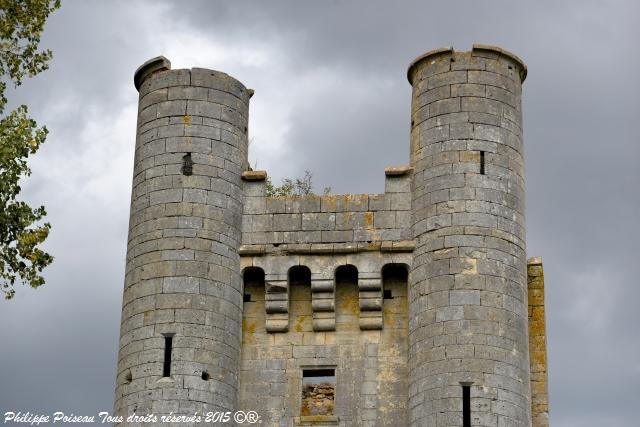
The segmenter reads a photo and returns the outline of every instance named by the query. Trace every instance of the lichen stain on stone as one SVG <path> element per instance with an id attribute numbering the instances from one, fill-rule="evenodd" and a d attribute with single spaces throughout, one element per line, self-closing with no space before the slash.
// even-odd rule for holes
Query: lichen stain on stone
<path id="1" fill-rule="evenodd" d="M 187 115 L 183 116 L 183 123 L 187 125 L 190 125 L 192 122 L 192 117 L 190 115 Z"/>
<path id="2" fill-rule="evenodd" d="M 345 293 L 339 301 L 340 301 L 339 305 L 341 309 L 341 311 L 353 314 L 359 313 L 359 303 L 357 295 L 354 296 L 350 293 Z"/>
<path id="3" fill-rule="evenodd" d="M 296 322 L 294 328 L 295 332 L 303 332 L 304 330 L 304 324 L 308 317 L 309 316 L 303 315 L 298 315 L 296 318 Z"/>
<path id="4" fill-rule="evenodd" d="M 373 212 L 365 212 L 364 217 L 365 228 L 369 229 L 372 228 L 373 228 L 373 223 L 374 217 Z"/>
<path id="5" fill-rule="evenodd" d="M 335 211 L 337 207 L 337 196 L 333 195 L 330 195 L 322 197 L 322 203 L 327 205 L 326 209 L 330 211 Z"/>
<path id="6" fill-rule="evenodd" d="M 252 344 L 254 341 L 254 335 L 256 331 L 256 323 L 251 321 L 247 319 L 243 319 L 242 322 L 242 329 L 243 333 L 242 337 L 244 342 L 248 344 Z"/>

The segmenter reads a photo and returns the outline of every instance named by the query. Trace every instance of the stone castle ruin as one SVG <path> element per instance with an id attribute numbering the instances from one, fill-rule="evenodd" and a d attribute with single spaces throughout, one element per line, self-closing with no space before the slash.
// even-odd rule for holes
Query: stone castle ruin
<path id="1" fill-rule="evenodd" d="M 263 426 L 475 426 L 498 427 L 548 425 L 546 350 L 542 262 L 538 257 L 527 260 L 525 242 L 525 194 L 521 102 L 521 86 L 528 71 L 520 58 L 495 46 L 475 45 L 468 53 L 446 48 L 430 51 L 410 63 L 407 77 L 413 88 L 409 165 L 385 168 L 385 193 L 266 197 L 266 172 L 248 168 L 248 111 L 253 91 L 223 72 L 199 68 L 172 70 L 166 57 L 153 58 L 135 72 L 134 83 L 140 94 L 115 407 L 116 414 L 187 414 L 243 410 L 257 411 Z"/>

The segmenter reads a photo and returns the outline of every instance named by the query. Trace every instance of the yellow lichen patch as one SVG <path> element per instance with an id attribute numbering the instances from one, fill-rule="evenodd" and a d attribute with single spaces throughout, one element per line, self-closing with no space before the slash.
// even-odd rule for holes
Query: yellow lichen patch
<path id="1" fill-rule="evenodd" d="M 359 303 L 357 294 L 354 294 L 350 292 L 349 293 L 345 293 L 339 301 L 339 306 L 342 312 L 352 313 L 354 314 L 359 312 Z"/>
<path id="2" fill-rule="evenodd" d="M 365 212 L 364 217 L 365 228 L 367 228 L 368 229 L 373 227 L 373 225 L 374 217 L 373 212 Z"/>
<path id="3" fill-rule="evenodd" d="M 325 210 L 331 211 L 335 211 L 337 206 L 337 196 L 333 195 L 329 195 L 327 196 L 322 197 L 323 209 L 325 205 L 326 206 Z"/>
<path id="4" fill-rule="evenodd" d="M 254 335 L 256 331 L 256 323 L 248 319 L 242 319 L 243 342 L 251 345 L 254 341 Z"/>
<path id="5" fill-rule="evenodd" d="M 546 335 L 544 300 L 544 274 L 541 259 L 535 258 L 528 261 L 527 269 L 528 277 L 529 347 L 532 403 L 532 427 L 548 427 L 548 401 Z"/>
<path id="6" fill-rule="evenodd" d="M 192 122 L 192 117 L 190 115 L 187 115 L 183 116 L 183 123 L 187 125 L 190 125 Z"/>
<path id="7" fill-rule="evenodd" d="M 298 315 L 296 318 L 296 322 L 294 328 L 295 332 L 302 332 L 306 329 L 304 329 L 304 324 L 306 320 L 307 320 L 309 316 L 303 315 Z"/>

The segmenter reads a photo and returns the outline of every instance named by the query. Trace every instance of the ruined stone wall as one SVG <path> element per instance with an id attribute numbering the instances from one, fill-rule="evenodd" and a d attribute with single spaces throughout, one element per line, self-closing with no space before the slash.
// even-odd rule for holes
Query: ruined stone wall
<path id="1" fill-rule="evenodd" d="M 416 240 L 409 295 L 409 363 L 410 369 L 409 402 L 412 426 L 463 426 L 463 386 L 470 386 L 471 426 L 531 426 L 527 316 L 527 295 L 524 214 L 524 170 L 521 110 L 521 84 L 526 74 L 526 67 L 517 57 L 498 48 L 475 45 L 471 52 L 455 52 L 450 47 L 429 52 L 412 63 L 409 70 L 409 79 L 413 87 L 411 145 L 411 163 L 414 168 L 413 201 L 413 227 Z"/>
<path id="2" fill-rule="evenodd" d="M 287 329 L 279 332 L 268 332 L 268 308 L 270 280 L 268 273 L 265 280 L 250 279 L 245 282 L 242 355 L 240 377 L 240 408 L 255 410 L 261 414 L 265 425 L 293 426 L 302 425 L 378 426 L 400 427 L 407 425 L 407 266 L 403 263 L 410 260 L 410 254 L 385 254 L 368 252 L 343 255 L 282 256 L 276 260 L 266 261 L 261 257 L 243 257 L 243 266 L 273 266 L 277 261 L 285 271 L 300 265 L 308 266 L 311 273 L 308 281 L 291 278 L 286 285 L 288 290 Z M 381 294 L 379 300 L 383 321 L 380 329 L 363 329 L 360 319 L 366 308 L 362 306 L 359 287 L 366 279 L 340 275 L 340 267 L 349 266 L 351 272 L 367 271 L 367 264 L 377 266 Z M 304 399 L 318 399 L 305 394 L 303 371 L 314 368 L 335 370 L 335 393 L 332 406 L 322 398 L 323 403 L 317 411 L 311 411 Z M 313 290 L 318 281 L 318 272 L 327 270 L 335 292 L 333 303 L 335 320 L 332 330 L 320 330 L 314 320 Z M 382 266 L 395 261 L 401 263 L 386 269 L 381 273 Z M 332 409 L 331 414 L 319 414 L 327 411 L 329 405 Z M 386 290 L 387 299 L 381 298 Z"/>
<path id="3" fill-rule="evenodd" d="M 531 375 L 532 427 L 549 427 L 549 421 L 547 347 L 545 313 L 544 276 L 541 258 L 530 258 L 527 265 L 528 281 L 529 327 L 529 344 Z"/>
<path id="4" fill-rule="evenodd" d="M 283 245 L 278 251 L 290 247 L 295 250 L 305 249 L 323 251 L 337 247 L 365 246 L 370 243 L 379 249 L 382 242 L 402 241 L 411 240 L 411 168 L 386 168 L 385 194 L 358 194 L 294 197 L 266 197 L 265 172 L 245 172 L 245 206 L 243 220 L 243 245 L 267 245 L 266 249 L 270 249 L 271 245 Z"/>
<path id="5" fill-rule="evenodd" d="M 526 68 L 517 57 L 496 47 L 476 46 L 469 53 L 440 48 L 419 58 L 410 66 L 409 79 L 413 86 L 410 166 L 385 169 L 385 193 L 292 197 L 266 197 L 266 172 L 248 170 L 247 153 L 248 102 L 253 92 L 226 74 L 206 69 L 173 70 L 162 56 L 143 65 L 134 76 L 140 95 L 115 409 L 117 414 L 189 414 L 240 409 L 257 411 L 264 425 L 417 426 L 462 426 L 466 407 L 471 425 L 490 427 L 531 426 L 548 426 L 543 276 L 540 262 L 525 263 L 524 172 L 520 96 Z"/>

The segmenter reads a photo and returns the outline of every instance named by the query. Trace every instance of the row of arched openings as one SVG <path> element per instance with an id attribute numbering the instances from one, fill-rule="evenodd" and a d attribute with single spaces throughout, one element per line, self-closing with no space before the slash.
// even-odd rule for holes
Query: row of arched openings
<path id="1" fill-rule="evenodd" d="M 359 289 L 358 284 L 359 274 L 356 266 L 348 264 L 337 267 L 334 272 L 335 284 L 335 309 L 337 329 L 354 329 L 358 328 L 359 304 Z M 398 315 L 398 328 L 406 321 L 407 305 L 408 266 L 404 264 L 390 263 L 382 267 L 381 272 L 383 308 L 392 320 L 394 313 Z M 305 330 L 309 327 L 313 313 L 311 302 L 311 271 L 306 265 L 292 266 L 288 271 L 289 309 L 290 322 L 294 325 L 306 323 L 300 327 Z M 265 274 L 263 269 L 259 267 L 248 267 L 243 271 L 245 314 L 251 317 L 260 318 L 264 317 L 265 288 Z"/>

